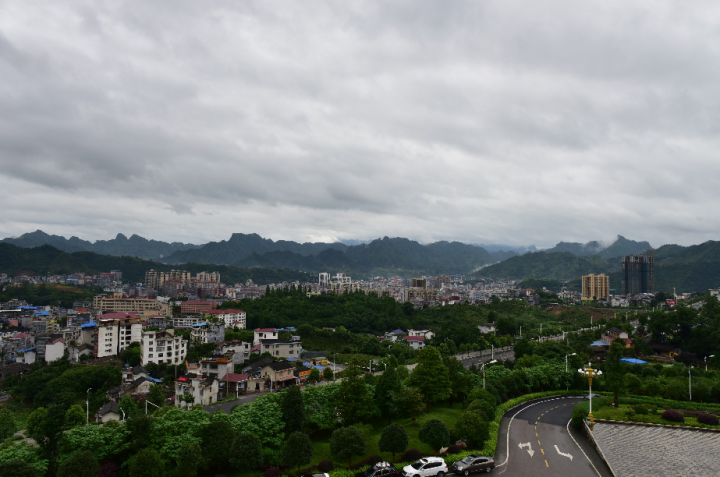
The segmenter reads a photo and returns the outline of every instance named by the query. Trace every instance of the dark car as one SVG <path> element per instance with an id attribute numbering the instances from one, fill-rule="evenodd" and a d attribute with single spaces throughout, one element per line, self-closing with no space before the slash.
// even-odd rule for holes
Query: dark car
<path id="1" fill-rule="evenodd" d="M 480 455 L 470 455 L 453 464 L 452 469 L 455 474 L 462 475 L 468 475 L 469 473 L 480 472 L 490 472 L 495 466 L 495 462 L 493 458 Z"/>
<path id="2" fill-rule="evenodd" d="M 356 473 L 354 477 L 401 477 L 400 473 L 394 466 L 387 462 L 379 462 L 364 472 Z"/>

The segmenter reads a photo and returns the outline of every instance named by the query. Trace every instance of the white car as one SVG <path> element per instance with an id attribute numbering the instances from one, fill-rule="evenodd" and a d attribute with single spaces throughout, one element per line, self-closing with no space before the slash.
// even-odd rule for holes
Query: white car
<path id="1" fill-rule="evenodd" d="M 403 468 L 403 473 L 405 477 L 442 477 L 449 471 L 444 459 L 439 457 L 425 457 Z"/>

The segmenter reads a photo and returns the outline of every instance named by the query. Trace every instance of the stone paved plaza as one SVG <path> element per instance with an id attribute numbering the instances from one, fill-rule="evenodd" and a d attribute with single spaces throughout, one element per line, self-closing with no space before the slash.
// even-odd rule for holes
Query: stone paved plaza
<path id="1" fill-rule="evenodd" d="M 594 426 L 593 435 L 615 473 L 619 477 L 720 476 L 720 432 L 704 432 L 692 430 L 603 423 L 598 423 Z"/>

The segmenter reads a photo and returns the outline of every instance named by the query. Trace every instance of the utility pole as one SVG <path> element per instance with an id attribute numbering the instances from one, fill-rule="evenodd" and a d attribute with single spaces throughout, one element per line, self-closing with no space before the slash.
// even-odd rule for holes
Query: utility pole
<path id="1" fill-rule="evenodd" d="M 86 406 L 87 410 L 87 414 L 86 423 L 89 423 L 89 393 L 92 388 L 88 388 L 87 393 Z"/>

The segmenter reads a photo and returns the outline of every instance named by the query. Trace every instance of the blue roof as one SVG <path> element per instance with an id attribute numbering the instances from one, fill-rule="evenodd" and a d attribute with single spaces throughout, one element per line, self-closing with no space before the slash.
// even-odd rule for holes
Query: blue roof
<path id="1" fill-rule="evenodd" d="M 291 358 L 286 358 L 286 361 L 293 362 L 298 360 L 300 358 L 294 357 L 289 357 Z"/>
<path id="2" fill-rule="evenodd" d="M 95 322 L 91 321 L 92 322 L 86 323 L 81 325 L 81 329 L 83 328 L 94 327 L 96 326 Z"/>
<path id="3" fill-rule="evenodd" d="M 647 362 L 639 359 L 633 358 L 623 358 L 619 361 L 621 361 L 633 364 L 647 364 Z"/>
<path id="4" fill-rule="evenodd" d="M 199 327 L 207 325 L 207 322 L 202 322 L 200 323 L 192 324 L 191 327 Z"/>
<path id="5" fill-rule="evenodd" d="M 36 315 L 34 316 L 49 316 L 49 312 L 48 311 L 40 310 L 36 310 L 34 314 Z"/>
<path id="6" fill-rule="evenodd" d="M 315 365 L 311 362 L 303 362 L 303 365 L 306 367 L 312 368 Z"/>
<path id="7" fill-rule="evenodd" d="M 314 368 L 320 370 L 318 371 L 322 371 L 327 367 L 325 366 L 316 365 L 315 367 L 314 365 Z"/>
<path id="8" fill-rule="evenodd" d="M 601 340 L 597 340 L 590 344 L 590 346 L 609 346 L 607 343 Z"/>
<path id="9" fill-rule="evenodd" d="M 35 306 L 21 306 L 20 309 L 31 310 L 36 310 L 39 308 Z"/>
<path id="10" fill-rule="evenodd" d="M 19 350 L 19 352 L 25 352 L 37 349 L 34 347 L 30 347 L 32 348 L 28 348 L 23 350 Z"/>
<path id="11" fill-rule="evenodd" d="M 162 383 L 162 380 L 148 376 L 147 379 L 148 379 L 154 382 L 158 383 Z"/>

